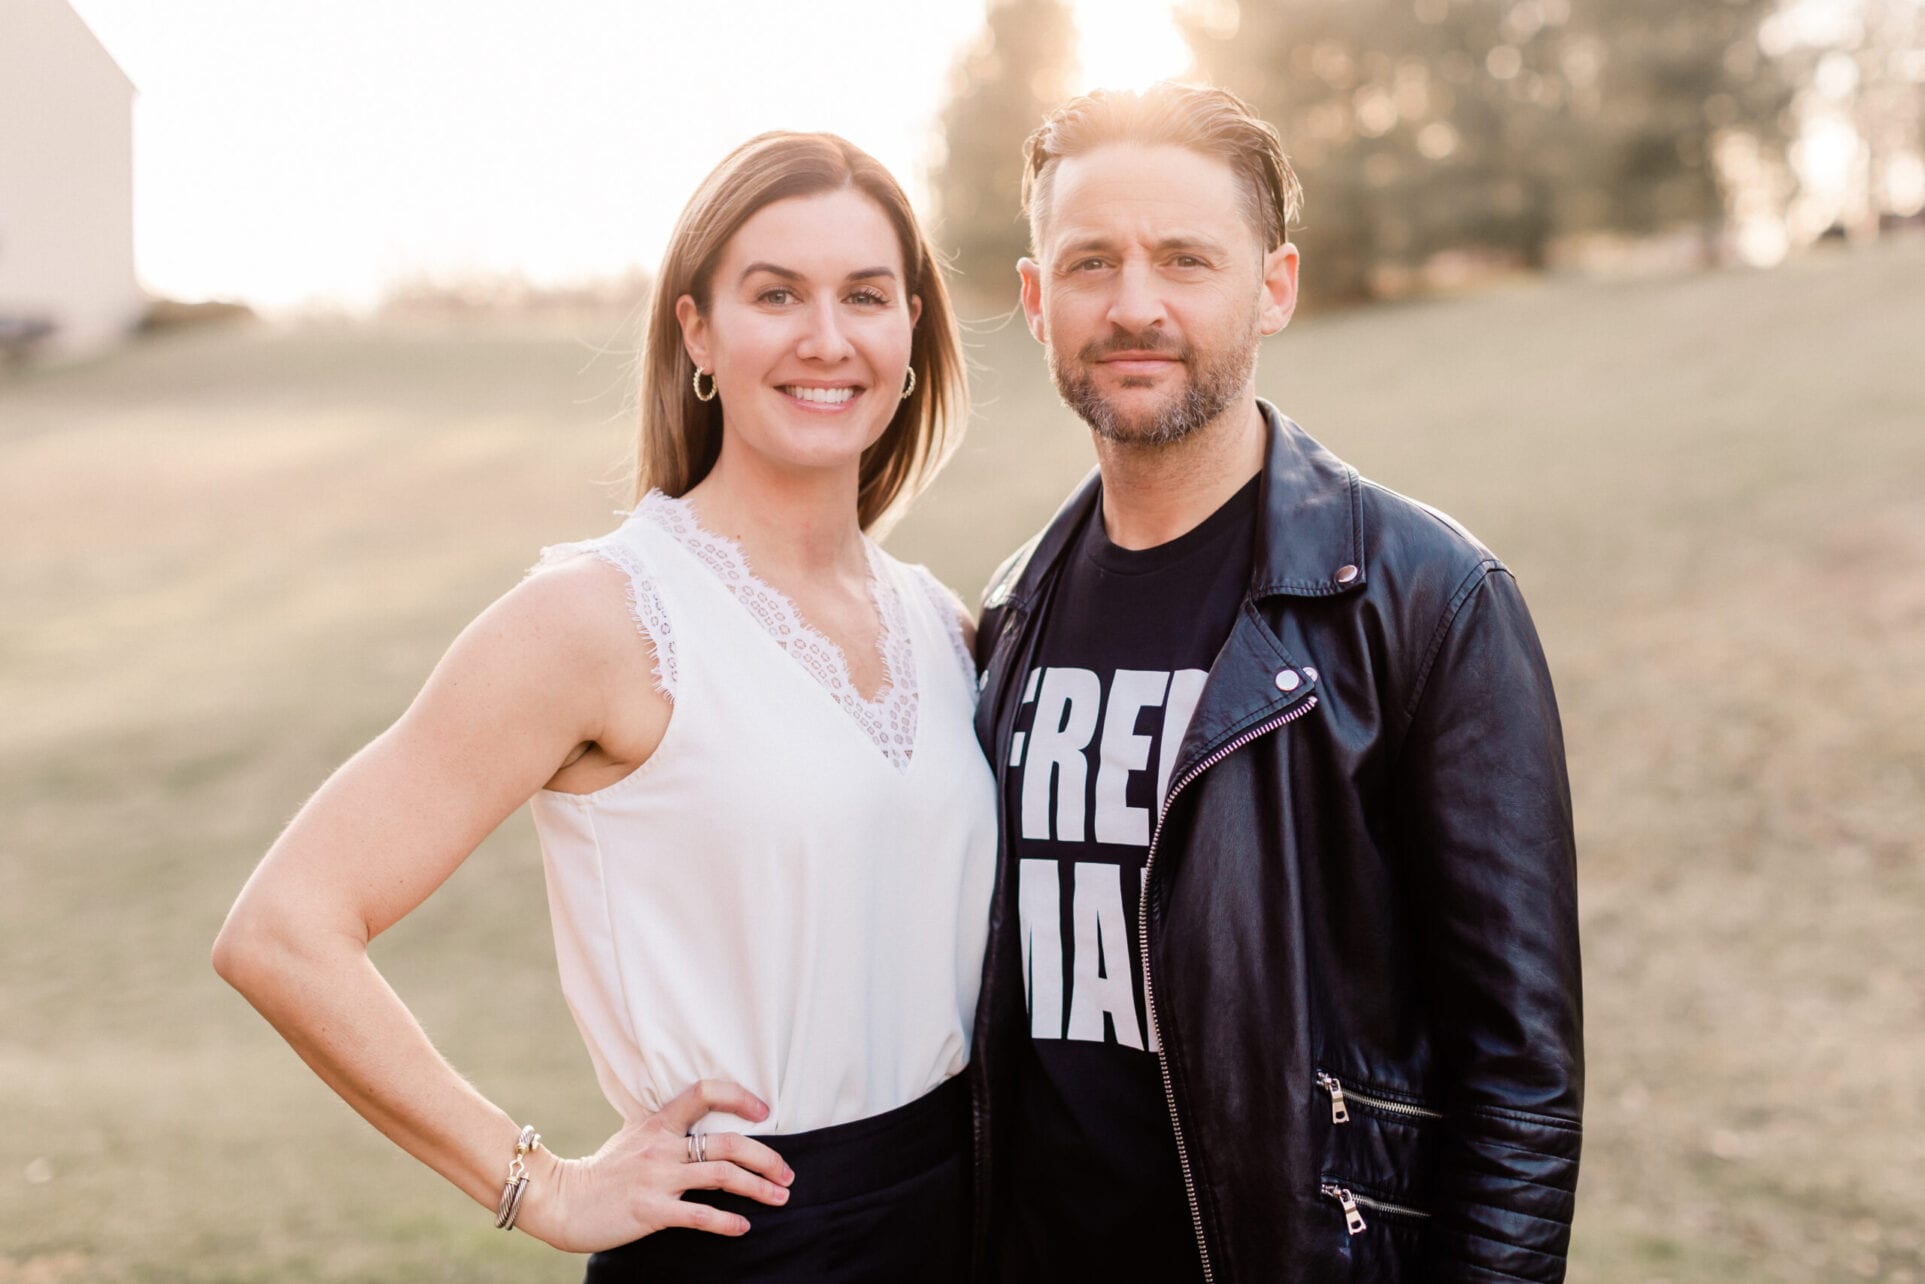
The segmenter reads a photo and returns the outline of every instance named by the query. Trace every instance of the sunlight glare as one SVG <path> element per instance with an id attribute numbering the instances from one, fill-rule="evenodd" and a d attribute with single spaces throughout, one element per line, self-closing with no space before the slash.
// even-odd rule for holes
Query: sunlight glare
<path id="1" fill-rule="evenodd" d="M 72 7 L 138 88 L 134 109 L 134 239 L 138 274 L 151 292 L 183 299 L 239 298 L 274 311 L 321 305 L 367 311 L 398 285 L 521 278 L 538 287 L 590 284 L 655 265 L 688 194 L 729 149 L 763 129 L 834 130 L 871 152 L 923 203 L 929 138 L 947 82 L 941 72 L 981 25 L 982 0 L 904 6 L 896 0 L 841 0 L 833 20 L 788 0 L 719 0 L 715 5 L 609 4 L 602 0 L 471 0 L 455 9 L 439 0 L 334 0 L 248 6 L 226 0 L 55 0 Z"/>
<path id="2" fill-rule="evenodd" d="M 1076 85 L 1077 93 L 1093 88 L 1141 89 L 1157 81 L 1184 76 L 1191 62 L 1188 47 L 1176 25 L 1171 0 L 1075 0 L 1073 8 L 1078 34 L 1079 75 Z"/>

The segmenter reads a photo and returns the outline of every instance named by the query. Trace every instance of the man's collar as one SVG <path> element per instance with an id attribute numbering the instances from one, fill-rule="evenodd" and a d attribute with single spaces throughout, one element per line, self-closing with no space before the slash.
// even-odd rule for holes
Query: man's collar
<path id="1" fill-rule="evenodd" d="M 1258 398 L 1268 437 L 1258 500 L 1263 522 L 1257 536 L 1250 593 L 1254 599 L 1273 595 L 1324 596 L 1351 591 L 1365 585 L 1368 569 L 1362 536 L 1361 478 L 1267 401 Z M 1100 498 L 1100 472 L 1094 469 L 1057 512 L 1026 553 L 1013 557 L 989 590 L 983 606 L 991 609 L 1012 602 L 1025 608 Z"/>
<path id="2" fill-rule="evenodd" d="M 1328 451 L 1267 401 L 1258 399 L 1269 433 L 1266 463 L 1259 494 L 1263 525 L 1258 537 L 1251 586 L 1252 598 L 1274 595 L 1325 596 L 1362 588 L 1368 571 L 1362 532 L 1362 480 L 1356 471 Z"/>

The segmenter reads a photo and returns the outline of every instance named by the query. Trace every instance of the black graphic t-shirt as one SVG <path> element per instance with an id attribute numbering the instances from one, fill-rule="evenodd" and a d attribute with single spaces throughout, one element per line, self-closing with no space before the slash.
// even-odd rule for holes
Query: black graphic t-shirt
<path id="1" fill-rule="evenodd" d="M 1258 485 L 1255 478 L 1199 526 L 1156 548 L 1129 551 L 1110 543 L 1097 510 L 1063 563 L 1011 741 L 1005 814 L 1013 823 L 1024 988 L 1032 1028 L 1028 1050 L 1018 1055 L 1020 1116 L 1010 1141 L 1016 1213 L 1011 1272 L 1017 1279 L 1198 1279 L 1201 1268 L 1142 984 L 1138 913 L 1146 854 L 1180 745 L 1209 668 L 1233 624 L 1249 579 Z"/>

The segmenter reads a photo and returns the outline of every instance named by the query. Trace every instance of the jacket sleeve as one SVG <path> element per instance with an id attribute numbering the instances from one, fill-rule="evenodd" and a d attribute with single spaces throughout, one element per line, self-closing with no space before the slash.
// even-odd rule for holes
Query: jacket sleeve
<path id="1" fill-rule="evenodd" d="M 1435 1279 L 1485 1281 L 1561 1281 L 1564 1277 L 1580 1152 L 1583 1069 L 1574 840 L 1560 724 L 1546 664 L 1527 610 L 1508 570 L 1488 560 L 1460 584 L 1426 648 L 1396 775 L 1398 810 L 1410 842 L 1421 973 L 1427 980 L 1447 1096 L 1437 1188 Z"/>

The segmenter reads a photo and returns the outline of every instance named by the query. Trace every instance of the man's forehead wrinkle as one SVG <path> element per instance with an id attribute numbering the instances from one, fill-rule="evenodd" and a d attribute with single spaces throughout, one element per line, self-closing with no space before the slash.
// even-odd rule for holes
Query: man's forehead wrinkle
<path id="1" fill-rule="evenodd" d="M 1055 239 L 1058 253 L 1106 250 L 1137 247 L 1155 250 L 1190 249 L 1221 249 L 1221 238 L 1193 228 L 1164 224 L 1143 227 L 1122 232 L 1067 228 Z"/>
<path id="2" fill-rule="evenodd" d="M 1228 166 L 1177 148 L 1176 174 L 1146 175 L 1145 166 L 1155 170 L 1158 158 L 1154 150 L 1136 155 L 1121 149 L 1106 148 L 1060 161 L 1043 229 L 1052 256 L 1088 241 L 1117 238 L 1150 245 L 1182 238 L 1219 246 L 1234 243 L 1236 227 L 1246 221 L 1235 176 Z"/>
<path id="3" fill-rule="evenodd" d="M 1059 206 L 1086 204 L 1113 211 L 1120 207 L 1157 212 L 1169 210 L 1173 207 L 1208 210 L 1217 208 L 1218 202 L 1200 191 L 1186 190 L 1179 193 L 1168 190 L 1146 190 L 1151 187 L 1163 186 L 1118 177 L 1110 180 L 1067 183 L 1056 189 L 1052 203 Z"/>
<path id="4" fill-rule="evenodd" d="M 1181 184 L 1180 191 L 1193 199 L 1203 200 L 1207 189 L 1216 188 L 1218 197 L 1233 192 L 1237 186 L 1236 173 L 1226 162 L 1178 147 L 1154 147 L 1140 148 L 1118 145 L 1064 158 L 1056 164 L 1056 193 L 1059 197 L 1072 188 L 1105 188 L 1109 199 L 1116 199 L 1119 191 L 1127 198 L 1149 199 L 1142 189 L 1145 174 L 1166 174 Z"/>

